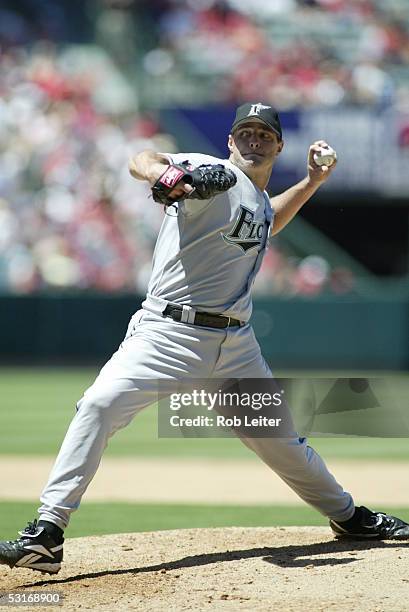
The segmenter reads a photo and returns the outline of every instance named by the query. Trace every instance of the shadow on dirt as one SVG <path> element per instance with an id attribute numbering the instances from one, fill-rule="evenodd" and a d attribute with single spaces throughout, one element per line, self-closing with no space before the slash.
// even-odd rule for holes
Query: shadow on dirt
<path id="1" fill-rule="evenodd" d="M 114 570 L 108 570 L 75 575 L 61 579 L 49 579 L 23 584 L 18 588 L 27 588 L 38 586 L 65 584 L 109 576 L 177 570 L 184 568 L 194 567 L 218 563 L 249 559 L 260 557 L 265 562 L 285 568 L 316 567 L 331 565 L 346 565 L 363 559 L 358 556 L 360 551 L 371 549 L 409 548 L 409 542 L 401 542 L 367 541 L 363 542 L 355 541 L 332 541 L 321 543 L 256 548 L 210 553 L 188 556 L 180 559 L 142 567 Z M 321 556 L 346 553 L 345 557 Z"/>

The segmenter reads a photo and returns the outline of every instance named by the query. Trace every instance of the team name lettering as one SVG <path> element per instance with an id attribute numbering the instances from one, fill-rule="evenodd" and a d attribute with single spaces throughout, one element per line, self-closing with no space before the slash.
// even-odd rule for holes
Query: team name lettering
<path id="1" fill-rule="evenodd" d="M 243 206 L 240 206 L 240 211 L 234 226 L 231 232 L 227 234 L 222 234 L 223 239 L 228 243 L 237 246 L 244 252 L 246 252 L 253 248 L 258 248 L 261 244 L 263 234 L 263 230 L 265 222 L 254 222 L 254 213 Z"/>

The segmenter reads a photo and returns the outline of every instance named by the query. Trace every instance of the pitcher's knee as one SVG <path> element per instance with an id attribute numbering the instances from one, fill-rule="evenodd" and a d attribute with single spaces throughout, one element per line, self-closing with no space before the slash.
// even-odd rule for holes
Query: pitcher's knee
<path id="1" fill-rule="evenodd" d="M 114 397 L 109 398 L 95 394 L 90 394 L 84 396 L 77 404 L 77 417 L 94 425 L 102 426 L 109 431 L 112 429 L 113 423 L 117 418 L 115 406 L 116 402 Z"/>
<path id="2" fill-rule="evenodd" d="M 95 420 L 99 423 L 105 426 L 109 434 L 111 434 L 127 425 L 142 406 L 143 395 L 137 390 L 126 390 L 119 388 L 105 388 L 91 389 L 86 392 L 77 405 L 77 415 L 81 415 L 85 419 Z"/>

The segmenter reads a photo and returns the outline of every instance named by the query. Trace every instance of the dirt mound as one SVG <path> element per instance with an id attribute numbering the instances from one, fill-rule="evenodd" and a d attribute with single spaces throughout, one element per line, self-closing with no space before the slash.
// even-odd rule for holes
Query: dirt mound
<path id="1" fill-rule="evenodd" d="M 58 592 L 64 595 L 63 612 L 79 609 L 104 610 L 178 611 L 199 610 L 263 611 L 277 609 L 288 611 L 327 610 L 378 612 L 407 610 L 407 594 L 409 579 L 407 575 L 408 542 L 338 542 L 333 539 L 327 528 L 285 528 L 257 528 L 195 529 L 71 539 L 66 541 L 64 567 L 57 576 L 41 575 L 28 570 L 11 570 L 0 565 L 0 592 Z M 57 609 L 32 606 L 33 610 Z"/>

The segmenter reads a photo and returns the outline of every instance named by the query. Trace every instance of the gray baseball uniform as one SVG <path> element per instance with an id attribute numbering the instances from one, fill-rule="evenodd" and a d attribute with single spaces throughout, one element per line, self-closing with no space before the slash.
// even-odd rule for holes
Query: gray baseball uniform
<path id="1" fill-rule="evenodd" d="M 273 377 L 263 357 L 249 322 L 252 307 L 251 288 L 262 261 L 273 216 L 267 193 L 259 190 L 242 171 L 228 161 L 195 153 L 173 155 L 172 160 L 177 163 L 187 159 L 195 166 L 204 163 L 223 163 L 237 174 L 237 184 L 228 191 L 207 201 L 187 200 L 179 203 L 177 212 L 165 216 L 158 238 L 153 259 L 153 268 L 146 298 L 140 310 L 132 317 L 124 340 L 77 405 L 77 412 L 69 428 L 48 482 L 41 496 L 40 518 L 66 528 L 72 511 L 79 507 L 81 498 L 97 469 L 108 440 L 117 430 L 126 426 L 138 412 L 156 400 L 158 379 L 251 378 Z M 323 514 L 337 521 L 348 520 L 354 514 L 354 503 L 349 493 L 345 492 L 328 471 L 323 461 L 307 443 L 295 433 L 289 438 L 240 438 L 303 499 Z M 243 322 L 242 326 L 217 329 L 192 324 L 196 310 L 233 317 Z M 169 303 L 183 306 L 182 321 L 178 322 L 162 314 Z"/>

